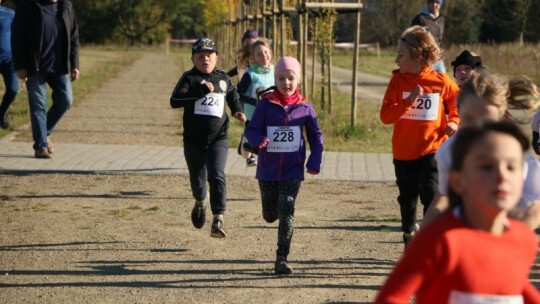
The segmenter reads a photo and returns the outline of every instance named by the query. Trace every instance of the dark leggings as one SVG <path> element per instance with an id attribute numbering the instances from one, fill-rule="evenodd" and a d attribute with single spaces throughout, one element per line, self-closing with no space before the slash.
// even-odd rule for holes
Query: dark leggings
<path id="1" fill-rule="evenodd" d="M 184 143 L 184 155 L 188 166 L 190 181 L 193 197 L 197 200 L 201 201 L 205 199 L 208 192 L 207 180 L 209 184 L 211 209 L 213 214 L 224 214 L 226 210 L 226 193 L 225 166 L 228 154 L 228 142 L 226 138 L 224 139 L 216 140 L 206 147 L 202 147 L 188 143 Z"/>
<path id="2" fill-rule="evenodd" d="M 420 201 L 423 206 L 423 213 L 424 215 L 437 192 L 438 171 L 434 154 L 428 154 L 418 159 L 408 161 L 394 160 L 395 172 L 397 181 L 397 185 L 399 189 L 399 195 L 397 199 L 400 207 L 402 227 L 402 231 L 406 233 L 410 233 L 414 231 L 416 220 L 418 197 L 420 197 Z"/>
<path id="3" fill-rule="evenodd" d="M 261 194 L 262 204 L 262 210 L 263 218 L 269 223 L 276 221 L 279 217 L 278 236 L 278 240 L 276 254 L 277 257 L 287 257 L 289 253 L 293 234 L 293 229 L 295 205 L 296 198 L 300 188 L 301 180 L 297 179 L 282 181 L 275 182 L 271 181 L 258 180 Z"/>

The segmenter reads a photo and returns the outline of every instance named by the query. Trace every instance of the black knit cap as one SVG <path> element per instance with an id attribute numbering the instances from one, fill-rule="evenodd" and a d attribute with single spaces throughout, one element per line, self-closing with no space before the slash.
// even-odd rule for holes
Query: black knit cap
<path id="1" fill-rule="evenodd" d="M 483 65 L 482 60 L 480 56 L 476 56 L 467 50 L 464 50 L 461 54 L 457 56 L 455 60 L 451 62 L 451 64 L 454 68 L 454 74 L 455 72 L 455 68 L 458 66 L 463 64 L 468 65 L 476 69 L 476 68 L 483 67 Z"/>

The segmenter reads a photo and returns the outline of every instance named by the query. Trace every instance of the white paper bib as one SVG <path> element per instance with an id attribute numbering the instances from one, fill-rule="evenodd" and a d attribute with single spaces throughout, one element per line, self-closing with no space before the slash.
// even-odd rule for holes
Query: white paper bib
<path id="1" fill-rule="evenodd" d="M 223 115 L 225 98 L 224 94 L 217 93 L 213 92 L 210 92 L 202 98 L 196 101 L 195 104 L 194 113 L 200 115 L 204 115 L 217 117 L 221 118 Z"/>
<path id="2" fill-rule="evenodd" d="M 521 295 L 517 295 L 513 296 L 509 295 L 493 295 L 475 294 L 459 291 L 453 290 L 450 294 L 448 304 L 524 304 L 523 298 Z"/>
<path id="3" fill-rule="evenodd" d="M 413 104 L 410 110 L 404 114 L 401 118 L 406 119 L 428 121 L 438 120 L 439 108 L 439 104 L 440 93 L 424 93 L 426 94 L 419 95 Z M 408 98 L 411 92 L 402 92 L 402 98 L 404 99 Z"/>
<path id="4" fill-rule="evenodd" d="M 294 152 L 298 151 L 300 146 L 301 132 L 299 126 L 267 126 L 267 135 L 270 140 L 267 147 L 267 152 Z"/>

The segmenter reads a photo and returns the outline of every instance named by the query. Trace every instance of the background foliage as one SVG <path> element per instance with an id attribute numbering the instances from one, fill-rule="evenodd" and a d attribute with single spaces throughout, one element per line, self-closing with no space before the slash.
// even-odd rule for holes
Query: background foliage
<path id="1" fill-rule="evenodd" d="M 163 43 L 168 37 L 177 38 L 193 38 L 207 34 L 214 28 L 221 25 L 229 16 L 229 5 L 237 5 L 241 0 L 184 0 L 180 1 L 162 0 L 71 0 L 75 8 L 80 27 L 81 41 L 86 44 L 94 44 L 117 43 L 135 45 L 147 45 Z M 540 42 L 540 0 L 449 0 L 444 2 L 442 12 L 446 19 L 445 45 L 477 43 L 532 42 Z M 409 26 L 412 19 L 426 4 L 426 0 L 409 0 L 405 1 L 385 0 L 363 0 L 364 8 L 362 12 L 361 33 L 362 42 L 378 42 L 383 46 L 394 45 L 397 38 L 405 28 Z M 355 18 L 349 14 L 342 14 L 338 16 L 334 32 L 337 41 L 352 41 Z M 2 4 L 13 8 L 15 0 L 4 0 Z M 356 2 L 356 0 L 341 0 L 345 2 Z M 270 6 L 272 1 L 266 0 Z"/>

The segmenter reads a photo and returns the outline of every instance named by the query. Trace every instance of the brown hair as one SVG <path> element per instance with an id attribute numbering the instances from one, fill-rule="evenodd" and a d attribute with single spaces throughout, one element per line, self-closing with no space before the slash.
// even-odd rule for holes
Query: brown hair
<path id="1" fill-rule="evenodd" d="M 486 137 L 490 133 L 497 133 L 509 135 L 517 140 L 521 147 L 524 154 L 530 146 L 528 137 L 523 133 L 519 126 L 509 121 L 498 121 L 496 122 L 484 122 L 479 125 L 473 125 L 461 128 L 454 136 L 456 137 L 451 148 L 451 153 L 452 161 L 450 171 L 460 171 L 463 167 L 464 160 L 474 145 L 480 140 Z M 462 205 L 463 202 L 461 197 L 456 193 L 452 189 L 449 184 L 448 196 L 451 206 Z"/>
<path id="2" fill-rule="evenodd" d="M 408 47 L 410 51 L 411 57 L 416 58 L 420 56 L 422 60 L 422 66 L 433 65 L 436 61 L 440 60 L 442 56 L 442 52 L 436 41 L 430 32 L 426 28 L 421 26 L 416 25 L 408 28 L 403 32 L 400 38 L 398 43 L 405 43 Z"/>

